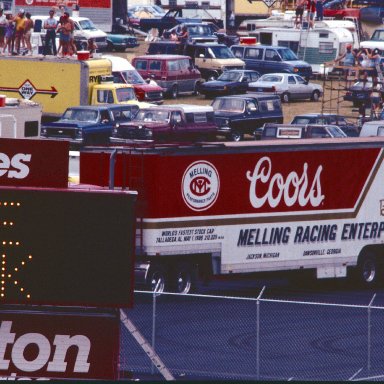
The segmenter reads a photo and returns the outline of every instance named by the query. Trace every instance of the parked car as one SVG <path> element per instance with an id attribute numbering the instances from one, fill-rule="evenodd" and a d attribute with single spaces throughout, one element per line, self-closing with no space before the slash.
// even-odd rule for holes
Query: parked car
<path id="1" fill-rule="evenodd" d="M 362 127 L 360 134 L 360 138 L 361 137 L 384 136 L 384 120 L 375 120 L 373 121 L 365 122 Z"/>
<path id="2" fill-rule="evenodd" d="M 173 99 L 177 98 L 179 94 L 190 94 L 197 93 L 199 85 L 203 80 L 199 71 L 193 64 L 191 58 L 187 56 L 177 55 L 144 55 L 133 58 L 132 64 L 144 79 L 153 79 L 157 84 L 163 88 L 165 93 Z"/>
<path id="3" fill-rule="evenodd" d="M 109 144 L 109 138 L 112 133 L 112 129 L 122 122 L 130 121 L 136 114 L 139 109 L 138 105 L 130 104 L 132 105 L 109 105 L 87 106 L 79 106 L 68 108 L 59 120 L 54 122 L 49 123 L 42 126 L 41 133 L 42 138 L 56 139 L 69 141 L 71 148 L 78 148 L 87 145 L 105 145 Z"/>
<path id="4" fill-rule="evenodd" d="M 264 125 L 261 135 L 261 140 L 289 139 L 328 138 L 346 138 L 347 136 L 340 128 L 334 125 L 315 125 L 309 124 L 305 125 L 279 124 L 271 124 L 269 123 Z"/>
<path id="5" fill-rule="evenodd" d="M 351 101 L 354 107 L 357 107 L 363 104 L 365 104 L 367 107 L 371 105 L 370 95 L 372 91 L 373 85 L 372 81 L 357 81 L 351 86 L 347 89 L 346 93 L 343 97 L 345 101 Z M 384 95 L 384 89 L 381 89 L 382 98 Z"/>
<path id="6" fill-rule="evenodd" d="M 237 94 L 246 93 L 249 87 L 250 83 L 255 81 L 261 76 L 257 71 L 247 70 L 229 70 L 224 72 L 219 76 L 217 80 L 214 80 L 201 83 L 198 89 L 200 93 L 208 97 L 223 95 L 228 94 Z"/>
<path id="7" fill-rule="evenodd" d="M 230 46 L 235 57 L 244 61 L 246 70 L 247 69 L 255 70 L 262 74 L 271 73 L 290 73 L 299 75 L 308 80 L 312 75 L 312 69 L 311 65 L 304 61 L 298 59 L 294 52 L 290 48 L 277 46 L 244 44 Z"/>
<path id="8" fill-rule="evenodd" d="M 338 126 L 347 136 L 351 137 L 355 137 L 359 136 L 359 126 L 349 121 L 343 116 L 337 114 L 329 113 L 309 113 L 295 116 L 291 122 L 291 124 L 306 124 L 334 125 Z"/>
<path id="9" fill-rule="evenodd" d="M 117 51 L 124 51 L 128 48 L 134 48 L 138 46 L 139 46 L 139 44 L 136 37 L 126 34 L 117 34 L 107 33 L 107 50 L 110 51 L 116 50 Z"/>
<path id="10" fill-rule="evenodd" d="M 369 40 L 361 41 L 360 44 L 360 48 L 367 48 L 376 49 L 376 48 L 382 51 L 384 51 L 384 28 L 379 28 L 381 29 L 376 29 Z M 383 16 L 384 18 L 384 14 L 383 12 Z"/>
<path id="11" fill-rule="evenodd" d="M 279 96 L 268 94 L 245 94 L 241 95 L 223 96 L 215 98 L 211 104 L 215 112 L 215 120 L 218 127 L 219 135 L 224 136 L 228 139 L 234 141 L 239 141 L 243 140 L 246 133 L 255 137 L 258 128 L 263 126 L 263 124 L 268 122 L 283 123 L 283 115 L 281 103 Z"/>
<path id="12" fill-rule="evenodd" d="M 236 69 L 245 69 L 245 63 L 241 60 L 234 57 L 230 49 L 224 44 L 219 44 L 214 42 L 210 42 L 189 44 L 182 44 L 167 40 L 162 41 L 150 42 L 147 54 L 179 54 L 186 55 L 192 58 L 194 64 L 199 70 L 202 76 L 206 80 L 216 80 L 225 70 Z"/>
<path id="13" fill-rule="evenodd" d="M 121 124 L 113 129 L 110 141 L 115 144 L 120 144 L 129 143 L 133 141 L 156 142 L 168 142 L 214 140 L 216 139 L 217 129 L 215 122 L 213 109 L 209 106 L 189 105 L 179 105 L 158 106 L 149 108 L 144 108 L 139 111 L 131 122 Z"/>
<path id="14" fill-rule="evenodd" d="M 255 82 L 249 83 L 249 92 L 269 92 L 274 93 L 280 96 L 283 102 L 288 102 L 292 100 L 303 99 L 310 99 L 317 102 L 323 93 L 323 89 L 321 85 L 315 83 L 311 83 L 298 75 L 283 73 L 270 73 L 262 76 Z"/>

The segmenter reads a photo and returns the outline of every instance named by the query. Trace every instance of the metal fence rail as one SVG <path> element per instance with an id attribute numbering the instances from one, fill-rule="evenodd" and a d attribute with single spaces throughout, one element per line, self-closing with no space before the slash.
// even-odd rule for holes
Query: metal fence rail
<path id="1" fill-rule="evenodd" d="M 182 377 L 193 379 L 279 380 L 382 380 L 384 376 L 384 307 L 374 307 L 374 296 L 369 306 L 329 304 L 275 300 L 259 298 L 243 298 L 212 296 L 171 294 L 165 293 L 160 295 L 149 292 L 135 292 L 135 308 L 123 311 L 151 346 L 166 367 L 176 379 Z M 159 375 L 159 371 L 122 323 L 121 350 L 121 370 L 139 374 Z"/>

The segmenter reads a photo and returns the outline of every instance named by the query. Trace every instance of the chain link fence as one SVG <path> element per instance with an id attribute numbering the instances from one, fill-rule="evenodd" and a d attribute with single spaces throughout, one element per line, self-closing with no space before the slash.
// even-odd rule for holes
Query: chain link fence
<path id="1" fill-rule="evenodd" d="M 327 304 L 264 299 L 260 297 L 255 299 L 196 295 L 163 294 L 159 295 L 148 292 L 135 292 L 135 307 L 124 312 L 175 379 L 193 379 L 276 380 L 384 380 L 384 307 L 374 307 L 374 296 L 369 306 Z M 121 372 L 131 372 L 135 378 L 145 374 L 148 379 L 162 378 L 160 364 L 153 364 L 145 347 L 137 341 L 122 322 L 121 351 Z"/>

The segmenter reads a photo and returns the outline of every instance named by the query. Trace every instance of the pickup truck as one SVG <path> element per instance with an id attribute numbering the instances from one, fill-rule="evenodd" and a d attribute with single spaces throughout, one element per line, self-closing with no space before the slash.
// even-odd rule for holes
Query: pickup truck
<path id="1" fill-rule="evenodd" d="M 156 106 L 148 108 L 143 108 L 139 111 L 131 122 L 123 123 L 113 129 L 110 141 L 113 144 L 123 144 L 140 141 L 149 143 L 158 142 L 186 142 L 216 140 L 217 129 L 217 125 L 215 124 L 213 108 L 208 106 L 177 104 L 178 105 Z"/>
<path id="2" fill-rule="evenodd" d="M 321 138 L 346 138 L 347 136 L 338 126 L 334 125 L 329 125 L 309 124 L 305 125 L 293 124 L 276 124 L 268 123 L 264 125 L 261 134 L 261 140 L 291 139 L 305 139 L 312 138 L 310 139 Z"/>
<path id="3" fill-rule="evenodd" d="M 88 145 L 108 145 L 112 130 L 117 127 L 120 123 L 130 121 L 136 114 L 139 109 L 139 105 L 111 105 L 81 106 L 71 107 L 67 109 L 59 120 L 42 126 L 41 131 L 41 137 L 45 138 L 69 141 L 71 149 L 77 149 L 80 147 Z"/>
<path id="4" fill-rule="evenodd" d="M 203 21 L 199 18 L 183 18 L 182 12 L 182 8 L 170 8 L 167 12 L 163 17 L 159 18 L 155 17 L 151 18 L 140 18 L 140 30 L 147 32 L 153 28 L 157 28 L 160 36 L 165 29 L 166 30 L 170 29 L 178 24 L 187 22 L 198 23 Z"/>

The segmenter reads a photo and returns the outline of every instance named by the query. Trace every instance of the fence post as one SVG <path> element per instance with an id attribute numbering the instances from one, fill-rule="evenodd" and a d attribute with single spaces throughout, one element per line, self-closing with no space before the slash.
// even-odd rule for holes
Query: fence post
<path id="1" fill-rule="evenodd" d="M 151 345 L 154 352 L 155 350 L 155 341 L 156 321 L 156 298 L 159 293 L 157 293 L 159 287 L 160 281 L 158 281 L 155 288 L 153 292 L 153 306 L 152 325 L 152 338 Z M 151 369 L 151 374 L 153 375 L 155 371 L 155 366 L 152 362 Z"/>
<path id="2" fill-rule="evenodd" d="M 257 309 L 256 318 L 256 356 L 257 380 L 261 379 L 260 378 L 260 339 L 259 341 L 260 333 L 260 300 L 263 293 L 265 289 L 265 286 L 264 286 L 256 300 Z"/>
<path id="3" fill-rule="evenodd" d="M 371 307 L 376 296 L 376 293 L 375 293 L 372 298 L 368 306 L 368 335 L 367 340 L 368 344 L 367 353 L 367 366 L 368 374 L 370 374 L 371 366 Z"/>

